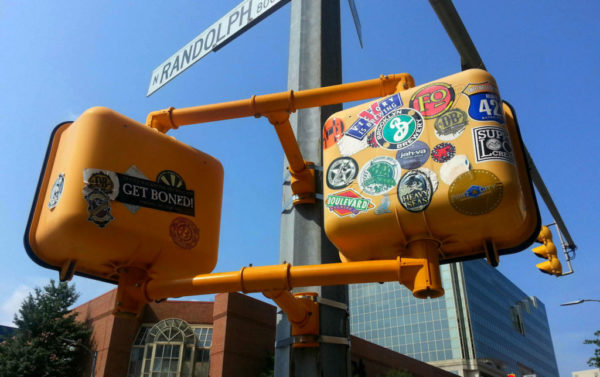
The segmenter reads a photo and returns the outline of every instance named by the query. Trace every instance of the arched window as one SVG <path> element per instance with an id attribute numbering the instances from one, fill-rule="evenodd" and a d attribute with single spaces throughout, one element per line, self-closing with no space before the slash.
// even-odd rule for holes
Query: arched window
<path id="1" fill-rule="evenodd" d="M 180 319 L 171 318 L 160 321 L 153 326 L 143 325 L 139 330 L 132 349 L 128 377 L 199 377 L 208 376 L 208 358 L 212 337 L 212 327 L 206 326 L 191 326 L 186 322 Z"/>

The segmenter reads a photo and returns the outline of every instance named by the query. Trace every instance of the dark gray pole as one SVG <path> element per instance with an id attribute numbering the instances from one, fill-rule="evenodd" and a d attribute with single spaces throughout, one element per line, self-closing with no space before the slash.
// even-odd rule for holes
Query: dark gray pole
<path id="1" fill-rule="evenodd" d="M 339 0 L 292 0 L 291 13 L 288 89 L 301 90 L 341 84 L 341 51 L 340 8 Z M 290 325 L 284 314 L 278 317 L 276 341 L 275 377 L 304 376 L 349 377 L 349 332 L 347 308 L 348 296 L 347 286 L 333 286 L 323 287 L 315 286 L 294 290 L 316 292 L 325 302 L 320 305 L 320 346 L 315 348 L 292 348 L 290 334 Z M 339 261 L 337 249 L 330 243 L 323 231 L 323 211 L 322 201 L 318 200 L 314 205 L 302 204 L 295 207 L 290 205 L 283 211 L 281 223 L 280 260 L 299 265 L 330 263 Z M 329 115 L 342 109 L 341 104 L 327 107 L 300 110 L 291 116 L 290 120 L 305 160 L 313 162 L 322 167 L 322 126 Z M 285 174 L 288 184 L 283 187 L 283 206 L 290 200 L 289 174 Z M 317 192 L 322 193 L 321 181 L 317 181 Z"/>

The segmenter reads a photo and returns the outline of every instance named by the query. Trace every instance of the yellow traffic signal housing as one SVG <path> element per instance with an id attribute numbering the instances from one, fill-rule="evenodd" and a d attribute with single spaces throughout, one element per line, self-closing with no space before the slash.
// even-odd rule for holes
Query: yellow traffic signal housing
<path id="1" fill-rule="evenodd" d="M 63 281 L 75 274 L 110 282 L 118 282 L 127 273 L 131 281 L 143 281 L 147 279 L 174 279 L 212 271 L 217 261 L 223 179 L 223 168 L 218 160 L 155 130 L 108 109 L 97 107 L 86 111 L 74 122 L 61 123 L 53 132 L 42 171 L 25 236 L 25 246 L 31 258 L 42 266 L 59 270 Z"/>
<path id="2" fill-rule="evenodd" d="M 556 246 L 552 241 L 552 234 L 550 230 L 547 226 L 542 226 L 539 234 L 535 242 L 541 243 L 543 245 L 533 248 L 532 250 L 536 256 L 537 256 L 548 260 L 535 265 L 541 272 L 556 276 L 560 276 L 562 273 L 562 266 L 560 260 L 558 259 Z"/>
<path id="3" fill-rule="evenodd" d="M 519 251 L 530 245 L 535 238 L 540 225 L 539 212 L 525 160 L 519 131 L 514 112 L 508 104 L 502 102 L 494 79 L 487 71 L 472 69 L 422 85 L 395 93 L 334 114 L 326 123 L 327 138 L 324 142 L 324 219 L 326 235 L 339 249 L 342 261 L 361 261 L 414 256 L 410 246 L 418 241 L 429 240 L 441 263 L 485 257 L 493 264 L 500 255 Z"/>

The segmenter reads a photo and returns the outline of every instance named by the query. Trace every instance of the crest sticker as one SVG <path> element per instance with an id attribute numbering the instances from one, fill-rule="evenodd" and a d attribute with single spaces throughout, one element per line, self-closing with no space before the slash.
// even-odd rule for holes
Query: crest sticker
<path id="1" fill-rule="evenodd" d="M 102 229 L 115 218 L 111 214 L 110 199 L 106 192 L 96 188 L 94 188 L 84 194 L 84 198 L 88 204 L 88 211 L 89 215 L 88 220 L 92 222 Z"/>
<path id="2" fill-rule="evenodd" d="M 384 117 L 379 124 L 375 132 L 375 139 L 380 146 L 387 149 L 396 150 L 405 148 L 415 143 L 422 133 L 424 128 L 424 120 L 421 114 L 417 110 L 405 108 L 401 108 L 391 112 Z"/>
<path id="3" fill-rule="evenodd" d="M 506 161 L 504 162 L 514 163 L 514 159 L 509 135 L 507 130 L 501 127 L 491 126 L 485 126 L 472 129 L 474 145 L 475 149 L 476 161 L 478 163 L 490 161 Z"/>
<path id="4" fill-rule="evenodd" d="M 366 212 L 370 209 L 374 208 L 374 205 L 371 199 L 363 197 L 353 189 L 349 189 L 329 195 L 326 200 L 325 205 L 329 210 L 330 212 L 334 212 L 338 217 L 351 216 L 355 216 L 363 212 Z"/>
<path id="5" fill-rule="evenodd" d="M 364 193 L 373 196 L 380 195 L 385 193 L 396 187 L 400 178 L 401 172 L 401 168 L 399 162 L 394 158 L 387 156 L 379 156 L 366 163 L 361 170 L 358 181 L 360 187 Z"/>
<path id="6" fill-rule="evenodd" d="M 355 179 L 358 174 L 358 165 L 356 161 L 350 157 L 340 157 L 331 162 L 327 170 L 326 181 L 328 187 L 335 190 L 343 188 L 349 185 Z"/>
<path id="7" fill-rule="evenodd" d="M 171 223 L 169 229 L 169 233 L 171 238 L 176 245 L 184 249 L 190 249 L 194 248 L 197 244 L 199 240 L 199 230 L 194 222 L 184 217 L 176 217 Z"/>

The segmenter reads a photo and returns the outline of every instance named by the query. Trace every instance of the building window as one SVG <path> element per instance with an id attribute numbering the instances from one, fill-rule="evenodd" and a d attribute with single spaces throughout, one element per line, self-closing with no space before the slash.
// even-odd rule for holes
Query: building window
<path id="1" fill-rule="evenodd" d="M 180 319 L 167 319 L 152 325 L 143 324 L 140 328 L 132 346 L 129 369 L 127 377 L 201 377 L 208 376 L 210 347 L 212 343 L 212 327 L 208 325 L 191 326 L 186 322 Z"/>
<path id="2" fill-rule="evenodd" d="M 525 335 L 525 330 L 523 320 L 521 313 L 521 312 L 518 306 L 514 306 L 510 308 L 511 312 L 511 318 L 513 325 L 514 329 L 520 333 L 521 335 Z"/>

